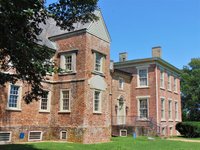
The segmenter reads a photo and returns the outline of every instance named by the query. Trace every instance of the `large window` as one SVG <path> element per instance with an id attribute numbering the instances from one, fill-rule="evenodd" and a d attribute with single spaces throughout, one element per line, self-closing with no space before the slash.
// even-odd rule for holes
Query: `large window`
<path id="1" fill-rule="evenodd" d="M 138 83 L 139 81 L 138 87 L 147 87 L 148 85 L 148 68 L 139 68 L 138 71 Z"/>
<path id="2" fill-rule="evenodd" d="M 174 92 L 177 92 L 177 78 L 174 77 Z"/>
<path id="3" fill-rule="evenodd" d="M 148 119 L 148 99 L 146 98 L 140 98 L 139 101 L 139 115 L 140 119 Z"/>
<path id="4" fill-rule="evenodd" d="M 164 121 L 165 117 L 165 99 L 163 98 L 161 98 L 161 119 L 163 119 Z"/>
<path id="5" fill-rule="evenodd" d="M 50 101 L 49 92 L 47 91 L 46 90 L 44 94 L 41 98 L 40 107 L 40 111 L 50 111 Z"/>
<path id="6" fill-rule="evenodd" d="M 160 72 L 160 87 L 163 88 L 164 88 L 164 71 L 162 69 Z"/>
<path id="7" fill-rule="evenodd" d="M 168 74 L 168 90 L 171 91 L 171 76 L 172 75 Z"/>
<path id="8" fill-rule="evenodd" d="M 63 70 L 60 72 L 64 73 L 68 73 L 75 72 L 76 70 L 76 53 L 72 53 L 64 54 L 66 53 L 62 54 L 61 53 L 60 60 L 60 68 Z"/>
<path id="9" fill-rule="evenodd" d="M 8 108 L 11 109 L 20 109 L 20 101 L 19 103 L 20 99 L 20 86 L 14 85 L 10 85 L 9 97 L 8 102 Z"/>
<path id="10" fill-rule="evenodd" d="M 179 102 L 175 101 L 175 119 L 178 120 L 178 103 Z"/>
<path id="11" fill-rule="evenodd" d="M 95 57 L 95 68 L 94 68 L 96 72 L 101 72 L 102 74 L 103 70 L 103 57 L 104 59 L 103 55 L 97 52 L 94 53 Z"/>
<path id="12" fill-rule="evenodd" d="M 60 111 L 63 112 L 69 112 L 70 110 L 70 90 L 61 90 L 60 101 Z"/>
<path id="13" fill-rule="evenodd" d="M 168 113 L 169 119 L 172 119 L 172 100 L 169 100 L 168 103 Z"/>
<path id="14" fill-rule="evenodd" d="M 101 91 L 99 91 L 95 90 L 94 93 L 94 106 L 93 104 L 94 110 L 92 110 L 96 113 L 100 113 L 101 111 Z"/>

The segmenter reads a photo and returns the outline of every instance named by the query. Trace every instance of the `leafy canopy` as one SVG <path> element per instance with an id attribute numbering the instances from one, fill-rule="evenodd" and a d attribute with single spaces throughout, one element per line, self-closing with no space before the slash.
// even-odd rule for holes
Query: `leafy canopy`
<path id="1" fill-rule="evenodd" d="M 183 71 L 181 77 L 182 78 L 181 85 L 182 96 L 183 110 L 187 112 L 188 114 L 188 119 L 194 121 L 200 121 L 200 58 L 193 58 L 189 64 L 183 68 Z"/>
<path id="2" fill-rule="evenodd" d="M 33 98 L 36 99 L 44 94 L 44 92 L 42 89 L 41 81 L 45 80 L 46 73 L 52 65 L 52 64 L 48 62 L 55 52 L 51 50 L 44 45 L 35 44 L 39 41 L 38 37 L 42 31 L 39 25 L 44 22 L 49 18 L 54 18 L 57 24 L 63 29 L 69 30 L 73 29 L 73 23 L 80 22 L 87 23 L 85 22 L 91 21 L 98 18 L 92 13 L 97 7 L 97 0 L 60 0 L 45 7 L 45 0 L 0 0 L 0 85 L 3 86 L 7 82 L 15 83 L 18 79 L 30 85 L 30 91 L 27 92 L 24 98 L 27 103 L 31 102 Z"/>

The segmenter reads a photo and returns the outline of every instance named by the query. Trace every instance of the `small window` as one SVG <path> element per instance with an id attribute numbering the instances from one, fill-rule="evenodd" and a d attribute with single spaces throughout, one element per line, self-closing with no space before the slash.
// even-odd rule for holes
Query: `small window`
<path id="1" fill-rule="evenodd" d="M 42 131 L 30 131 L 28 137 L 28 141 L 41 141 L 42 139 Z"/>
<path id="2" fill-rule="evenodd" d="M 61 131 L 60 134 L 60 139 L 62 140 L 66 140 L 67 138 L 67 132 L 65 131 Z"/>
<path id="3" fill-rule="evenodd" d="M 10 85 L 9 97 L 8 102 L 8 108 L 11 109 L 20 109 L 20 86 L 14 85 Z"/>
<path id="4" fill-rule="evenodd" d="M 104 58 L 102 54 L 96 52 L 94 53 L 95 57 L 95 68 L 94 68 L 96 72 L 101 72 L 102 74 L 103 70 L 103 58 Z"/>
<path id="5" fill-rule="evenodd" d="M 165 119 L 165 99 L 163 98 L 161 98 L 161 119 Z"/>
<path id="6" fill-rule="evenodd" d="M 44 94 L 41 98 L 40 107 L 40 111 L 50 111 L 50 103 L 49 92 L 47 91 L 46 90 Z"/>
<path id="7" fill-rule="evenodd" d="M 140 119 L 148 119 L 148 99 L 146 98 L 142 98 L 140 99 L 139 100 L 139 115 Z"/>
<path id="8" fill-rule="evenodd" d="M 70 90 L 61 90 L 61 93 L 60 98 L 61 96 L 60 101 L 60 111 L 67 112 L 71 111 L 70 110 Z"/>
<path id="9" fill-rule="evenodd" d="M 160 87 L 163 88 L 164 88 L 164 71 L 162 69 L 160 72 Z"/>
<path id="10" fill-rule="evenodd" d="M 119 89 L 123 89 L 124 85 L 124 80 L 121 78 L 119 78 Z"/>
<path id="11" fill-rule="evenodd" d="M 168 76 L 168 90 L 171 91 L 171 77 L 169 73 Z"/>
<path id="12" fill-rule="evenodd" d="M 0 145 L 2 143 L 3 144 L 4 143 L 11 142 L 11 132 L 0 132 Z"/>
<path id="13" fill-rule="evenodd" d="M 169 100 L 168 103 L 168 111 L 169 119 L 172 119 L 172 100 Z"/>
<path id="14" fill-rule="evenodd" d="M 99 91 L 95 90 L 94 93 L 94 112 L 99 113 L 101 112 L 101 91 Z"/>
<path id="15" fill-rule="evenodd" d="M 138 70 L 138 84 L 139 82 L 138 87 L 147 87 L 148 85 L 148 68 L 141 68 L 139 69 Z"/>
<path id="16" fill-rule="evenodd" d="M 120 136 L 122 137 L 126 137 L 127 135 L 127 130 L 125 129 L 121 129 L 120 132 Z"/>

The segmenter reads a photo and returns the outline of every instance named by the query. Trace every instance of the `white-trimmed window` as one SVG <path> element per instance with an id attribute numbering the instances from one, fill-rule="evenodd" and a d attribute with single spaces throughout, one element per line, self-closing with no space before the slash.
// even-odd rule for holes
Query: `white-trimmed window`
<path id="1" fill-rule="evenodd" d="M 139 98 L 138 101 L 139 104 L 137 105 L 139 106 L 138 109 L 139 115 L 139 119 L 148 119 L 148 98 Z"/>
<path id="2" fill-rule="evenodd" d="M 67 138 L 67 131 L 61 131 L 60 134 L 60 139 L 62 140 L 66 140 Z"/>
<path id="3" fill-rule="evenodd" d="M 62 70 L 61 72 L 65 73 L 69 73 L 77 71 L 76 70 L 76 53 L 64 53 L 60 55 L 60 67 Z"/>
<path id="4" fill-rule="evenodd" d="M 171 91 L 171 76 L 168 72 L 168 90 Z"/>
<path id="5" fill-rule="evenodd" d="M 161 119 L 164 120 L 165 120 L 165 99 L 163 98 L 161 98 Z"/>
<path id="6" fill-rule="evenodd" d="M 49 112 L 50 110 L 50 100 L 51 96 L 50 98 L 50 92 L 49 91 L 45 91 L 44 95 L 41 97 L 40 104 L 40 112 Z"/>
<path id="7" fill-rule="evenodd" d="M 21 92 L 21 88 L 20 86 L 11 84 L 9 87 L 8 99 L 8 103 L 7 105 L 8 109 L 20 109 L 21 105 L 20 107 Z"/>
<path id="8" fill-rule="evenodd" d="M 94 102 L 93 106 L 93 109 L 94 113 L 101 113 L 101 91 L 97 90 L 95 90 L 94 93 L 94 97 L 93 104 Z"/>
<path id="9" fill-rule="evenodd" d="M 168 100 L 168 115 L 169 119 L 172 119 L 172 100 Z"/>
<path id="10" fill-rule="evenodd" d="M 97 73 L 98 72 L 103 73 L 103 64 L 104 56 L 101 54 L 97 52 L 94 52 L 95 61 L 94 64 L 95 62 L 94 69 Z"/>
<path id="11" fill-rule="evenodd" d="M 41 141 L 42 139 L 43 132 L 41 131 L 30 131 L 28 135 L 28 141 Z"/>
<path id="12" fill-rule="evenodd" d="M 138 87 L 147 87 L 148 85 L 148 68 L 146 67 L 144 68 L 143 66 L 142 68 L 138 68 L 137 70 L 138 74 Z"/>
<path id="13" fill-rule="evenodd" d="M 62 89 L 60 93 L 60 111 L 63 112 L 69 112 L 70 110 L 70 99 L 71 95 L 70 97 L 71 93 L 69 89 Z"/>
<path id="14" fill-rule="evenodd" d="M 120 129 L 120 136 L 123 137 L 127 137 L 127 130 L 125 129 Z"/>
<path id="15" fill-rule="evenodd" d="M 0 144 L 2 144 L 6 143 L 11 142 L 11 134 L 12 136 L 11 132 L 7 131 L 0 131 Z"/>
<path id="16" fill-rule="evenodd" d="M 161 131 L 163 136 L 167 135 L 166 134 L 166 127 L 162 127 L 162 130 Z"/>
<path id="17" fill-rule="evenodd" d="M 178 103 L 179 102 L 175 101 L 175 119 L 178 120 Z"/>
<path id="18" fill-rule="evenodd" d="M 123 78 L 119 78 L 119 89 L 123 89 L 124 85 L 124 79 Z"/>
<path id="19" fill-rule="evenodd" d="M 177 79 L 178 78 L 174 77 L 174 92 L 177 92 Z"/>
<path id="20" fill-rule="evenodd" d="M 163 70 L 160 70 L 160 87 L 163 88 L 164 88 L 164 75 L 165 75 Z"/>

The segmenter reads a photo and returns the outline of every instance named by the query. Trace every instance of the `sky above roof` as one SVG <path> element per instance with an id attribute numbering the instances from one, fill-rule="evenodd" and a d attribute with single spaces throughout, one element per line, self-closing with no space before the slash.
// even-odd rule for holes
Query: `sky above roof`
<path id="1" fill-rule="evenodd" d="M 99 7 L 100 7 L 112 40 L 111 45 L 111 58 L 116 62 L 119 58 L 118 54 L 121 52 L 128 52 L 128 60 L 143 58 L 147 58 L 151 57 L 151 48 L 157 46 L 162 46 L 162 58 L 177 67 L 181 69 L 185 65 L 186 65 L 190 62 L 191 58 L 195 58 L 200 57 L 200 0 L 123 0 L 125 1 L 117 0 L 99 0 Z M 47 3 L 49 3 L 56 0 L 47 0 Z"/>

